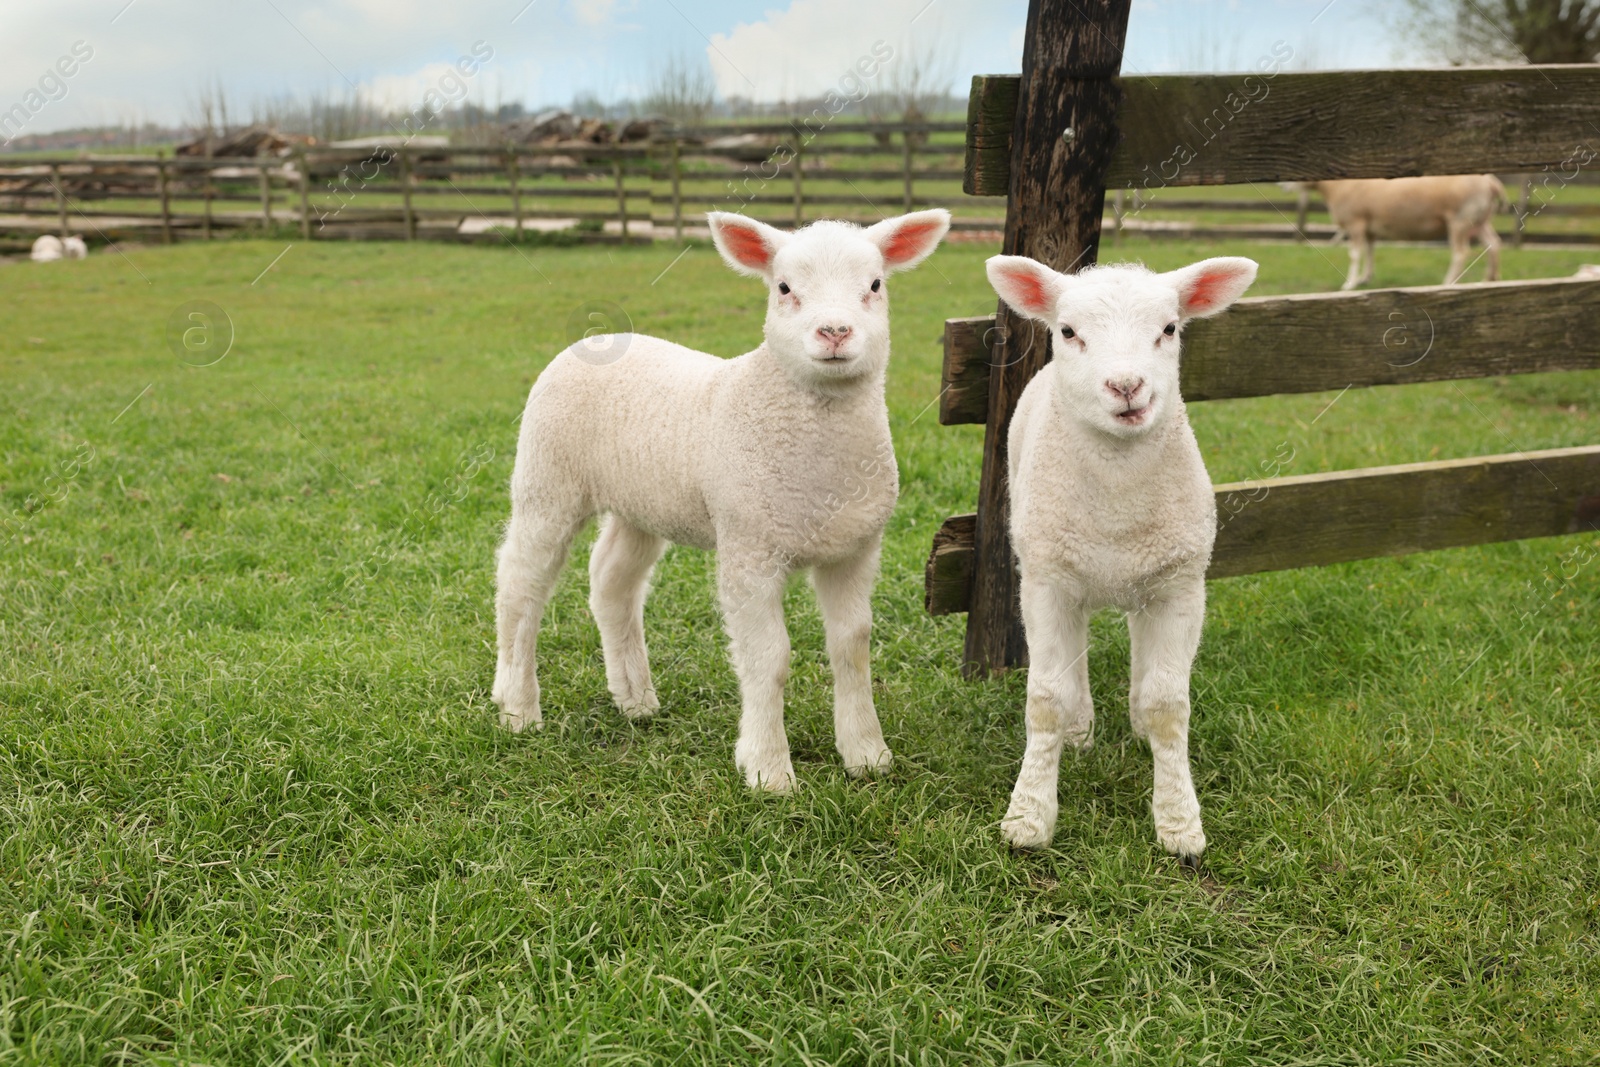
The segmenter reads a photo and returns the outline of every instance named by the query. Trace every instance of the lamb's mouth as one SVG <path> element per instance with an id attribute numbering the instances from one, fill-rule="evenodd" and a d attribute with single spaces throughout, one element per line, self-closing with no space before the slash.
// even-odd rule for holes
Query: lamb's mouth
<path id="1" fill-rule="evenodd" d="M 1137 425 L 1145 419 L 1150 409 L 1150 402 L 1139 408 L 1129 408 L 1123 411 L 1115 413 L 1114 417 L 1122 425 Z"/>

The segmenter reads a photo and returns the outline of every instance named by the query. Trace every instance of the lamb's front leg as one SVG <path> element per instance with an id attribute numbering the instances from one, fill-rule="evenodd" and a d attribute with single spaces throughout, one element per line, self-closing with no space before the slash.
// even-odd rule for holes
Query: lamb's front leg
<path id="1" fill-rule="evenodd" d="M 1091 744 L 1093 709 L 1087 680 L 1088 612 L 1065 588 L 1023 576 L 1021 587 L 1021 604 L 1030 662 L 1026 706 L 1027 746 L 1007 813 L 1001 824 L 1004 837 L 1017 848 L 1042 848 L 1051 842 L 1058 812 L 1058 775 L 1063 746 L 1069 741 L 1082 750 Z"/>
<path id="2" fill-rule="evenodd" d="M 848 773 L 857 776 L 888 768 L 892 762 L 872 700 L 870 663 L 871 595 L 878 570 L 880 545 L 876 544 L 852 559 L 814 568 L 813 581 L 826 633 L 827 647 L 834 679 L 836 745 Z"/>
<path id="3" fill-rule="evenodd" d="M 1147 738 L 1153 754 L 1154 774 L 1152 809 L 1157 835 L 1162 847 L 1189 863 L 1195 862 L 1206 846 L 1200 809 L 1192 781 L 1188 752 L 1191 667 L 1200 642 L 1204 616 L 1205 590 L 1203 578 L 1196 576 L 1179 589 L 1171 590 L 1129 616 L 1131 647 L 1130 718 L 1133 729 Z"/>
<path id="4" fill-rule="evenodd" d="M 786 794 L 794 788 L 794 775 L 783 719 L 783 692 L 789 672 L 790 645 L 782 608 L 786 569 L 770 561 L 754 563 L 721 553 L 719 560 L 719 594 L 730 641 L 730 655 L 740 684 L 742 709 L 735 759 L 749 786 Z"/>

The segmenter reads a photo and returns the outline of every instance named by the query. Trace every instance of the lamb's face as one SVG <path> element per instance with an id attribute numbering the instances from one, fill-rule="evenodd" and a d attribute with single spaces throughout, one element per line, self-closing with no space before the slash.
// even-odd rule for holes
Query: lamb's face
<path id="1" fill-rule="evenodd" d="M 889 352 L 889 333 L 887 271 L 881 249 L 862 235 L 865 231 L 839 223 L 816 224 L 800 232 L 773 256 L 765 332 L 769 348 L 795 370 L 813 379 L 852 378 L 878 371 L 886 364 Z"/>
<path id="2" fill-rule="evenodd" d="M 1132 440 L 1148 435 L 1165 424 L 1179 405 L 1179 340 L 1183 323 L 1190 318 L 1214 314 L 1229 306 L 1253 281 L 1258 265 L 1245 258 L 1217 258 L 1161 275 L 1135 265 L 1094 267 L 1072 276 L 1063 275 L 1025 257 L 1001 256 L 988 260 L 988 274 L 999 295 L 1015 310 L 1050 327 L 1052 341 L 1052 370 L 1075 416 L 1092 428 L 1114 438 Z"/>
<path id="3" fill-rule="evenodd" d="M 1119 437 L 1139 438 L 1164 424 L 1179 393 L 1180 308 L 1177 289 L 1146 270 L 1107 268 L 1086 273 L 1079 284 L 1066 287 L 1055 308 L 1052 331 L 1053 368 L 1077 414 L 1100 431 Z"/>
<path id="4" fill-rule="evenodd" d="M 768 350 L 801 382 L 821 386 L 880 375 L 889 358 L 888 274 L 916 265 L 934 250 L 950 224 L 947 211 L 917 212 L 864 229 L 847 223 L 831 221 L 817 222 L 791 235 L 740 216 L 716 213 L 707 216 L 719 250 L 734 269 L 762 278 L 769 288 L 765 333 Z"/>

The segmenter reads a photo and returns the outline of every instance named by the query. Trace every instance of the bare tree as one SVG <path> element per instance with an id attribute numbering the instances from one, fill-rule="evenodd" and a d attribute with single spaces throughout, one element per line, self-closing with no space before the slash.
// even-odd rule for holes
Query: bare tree
<path id="1" fill-rule="evenodd" d="M 872 122 L 888 122 L 897 118 L 906 123 L 925 122 L 949 96 L 960 66 L 959 52 L 954 49 L 940 51 L 926 40 L 920 41 L 912 38 L 899 47 L 880 75 L 878 84 L 870 86 L 861 109 Z M 907 134 L 913 144 L 925 143 L 928 137 L 925 133 Z M 880 133 L 875 137 L 882 146 L 890 144 L 890 134 Z M 935 30 L 930 36 L 938 38 Z"/>
<path id="2" fill-rule="evenodd" d="M 302 96 L 287 93 L 254 99 L 250 109 L 251 123 L 287 133 L 311 136 L 323 143 L 369 134 L 395 131 L 399 123 L 410 117 L 391 113 L 367 97 L 353 90 L 340 96 L 326 90 L 314 90 Z"/>
<path id="3" fill-rule="evenodd" d="M 681 126 L 701 126 L 716 104 L 716 94 L 713 76 L 704 58 L 674 53 L 651 73 L 646 93 L 639 105 L 643 113 L 650 116 L 665 116 Z"/>
<path id="4" fill-rule="evenodd" d="M 230 117 L 228 95 L 220 80 L 215 78 L 202 82 L 186 99 L 186 122 L 190 127 L 194 138 L 210 143 L 225 138 L 230 128 Z"/>
<path id="5" fill-rule="evenodd" d="M 1413 36 L 1423 47 L 1455 64 L 1502 61 L 1524 61 L 1532 63 L 1591 63 L 1600 57 L 1600 0 L 1407 0 L 1396 8 L 1393 20 L 1400 32 Z"/>

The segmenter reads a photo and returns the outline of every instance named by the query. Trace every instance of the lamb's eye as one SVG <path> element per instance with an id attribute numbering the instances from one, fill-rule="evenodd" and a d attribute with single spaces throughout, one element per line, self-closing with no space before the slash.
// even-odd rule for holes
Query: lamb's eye
<path id="1" fill-rule="evenodd" d="M 784 282 L 780 282 L 778 286 L 778 291 L 783 295 L 788 295 L 791 291 L 789 286 Z"/>
<path id="2" fill-rule="evenodd" d="M 1175 336 L 1176 330 L 1176 323 L 1169 323 L 1164 329 L 1164 335 L 1170 337 Z"/>
<path id="3" fill-rule="evenodd" d="M 871 285 L 871 292 L 879 292 L 881 288 L 881 279 L 875 279 Z"/>
<path id="4" fill-rule="evenodd" d="M 1064 339 L 1071 339 L 1075 337 L 1075 331 L 1070 326 L 1063 326 L 1060 331 Z"/>

